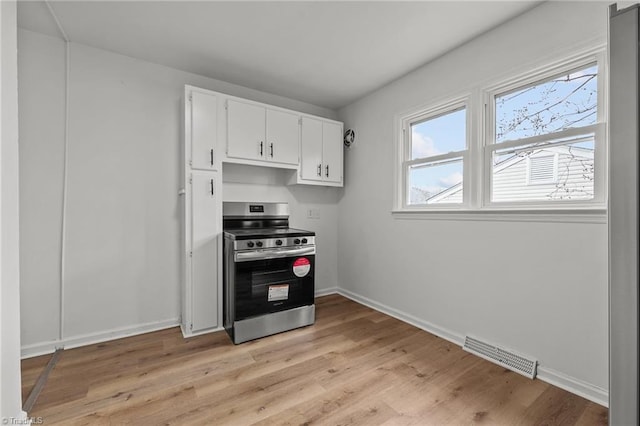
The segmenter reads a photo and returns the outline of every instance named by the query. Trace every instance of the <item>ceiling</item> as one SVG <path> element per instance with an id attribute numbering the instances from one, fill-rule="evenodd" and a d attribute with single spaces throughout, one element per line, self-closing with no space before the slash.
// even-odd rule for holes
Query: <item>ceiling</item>
<path id="1" fill-rule="evenodd" d="M 473 38 L 534 7 L 539 1 L 414 1 L 410 2 L 382 1 L 310 1 L 288 2 L 258 1 L 50 1 L 49 5 L 70 40 L 178 69 L 333 109 L 347 105 Z M 18 25 L 25 29 L 60 37 L 60 32 L 44 1 L 20 1 L 18 5 Z"/>

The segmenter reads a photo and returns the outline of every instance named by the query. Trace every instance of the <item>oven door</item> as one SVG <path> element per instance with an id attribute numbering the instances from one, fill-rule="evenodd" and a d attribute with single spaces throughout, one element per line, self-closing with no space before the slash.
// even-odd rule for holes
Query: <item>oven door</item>
<path id="1" fill-rule="evenodd" d="M 235 275 L 234 279 L 235 311 L 233 320 L 238 321 L 247 318 L 314 304 L 315 248 L 308 248 L 304 250 L 274 250 L 275 256 L 269 256 L 267 250 L 258 252 L 235 253 L 234 262 Z"/>

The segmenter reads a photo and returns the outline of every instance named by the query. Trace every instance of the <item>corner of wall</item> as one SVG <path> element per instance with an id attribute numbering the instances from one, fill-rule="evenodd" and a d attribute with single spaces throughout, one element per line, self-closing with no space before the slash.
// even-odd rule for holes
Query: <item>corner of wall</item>
<path id="1" fill-rule="evenodd" d="M 20 337 L 19 282 L 19 271 L 18 161 L 17 68 L 17 5 L 15 0 L 0 1 L 0 59 L 1 63 L 0 80 L 0 227 L 0 343 L 1 350 L 0 371 L 0 416 L 4 419 L 23 419 L 21 406 Z"/>

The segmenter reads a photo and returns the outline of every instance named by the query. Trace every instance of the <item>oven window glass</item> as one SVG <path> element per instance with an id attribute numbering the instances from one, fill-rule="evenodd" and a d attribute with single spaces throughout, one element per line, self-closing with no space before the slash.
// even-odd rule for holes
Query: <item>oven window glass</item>
<path id="1" fill-rule="evenodd" d="M 235 321 L 250 317 L 313 304 L 314 300 L 314 270 L 315 256 L 309 256 L 262 260 L 235 263 L 236 272 L 235 281 Z"/>

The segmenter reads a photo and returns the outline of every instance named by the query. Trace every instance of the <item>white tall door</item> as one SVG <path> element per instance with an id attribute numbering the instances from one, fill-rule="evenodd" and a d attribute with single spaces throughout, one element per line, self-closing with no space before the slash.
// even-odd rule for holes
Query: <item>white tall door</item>
<path id="1" fill-rule="evenodd" d="M 342 126 L 338 124 L 329 122 L 322 122 L 322 128 L 323 164 L 322 174 L 325 181 L 334 182 L 338 183 L 342 182 L 343 164 L 343 143 Z"/>
<path id="2" fill-rule="evenodd" d="M 272 161 L 290 164 L 298 164 L 299 152 L 299 116 L 291 113 L 268 109 L 266 111 L 266 147 L 265 158 Z"/>
<path id="3" fill-rule="evenodd" d="M 301 153 L 300 157 L 301 161 L 301 179 L 310 180 L 322 180 L 322 147 L 323 139 L 322 135 L 323 129 L 323 123 L 319 120 L 303 117 L 301 128 Z"/>
<path id="4" fill-rule="evenodd" d="M 228 128 L 227 155 L 231 157 L 258 160 L 264 159 L 267 151 L 265 136 L 265 107 L 232 100 L 228 100 L 227 109 L 227 124 Z"/>
<path id="5" fill-rule="evenodd" d="M 193 91 L 191 94 L 191 167 L 195 169 L 211 170 L 215 170 L 215 163 L 217 136 L 217 100 L 216 96 Z"/>
<path id="6" fill-rule="evenodd" d="M 215 195 L 215 174 L 210 172 L 193 172 L 191 176 L 192 229 L 191 266 L 191 298 L 192 314 L 191 318 L 193 331 L 210 328 L 218 326 L 218 287 L 217 283 L 219 223 Z"/>

